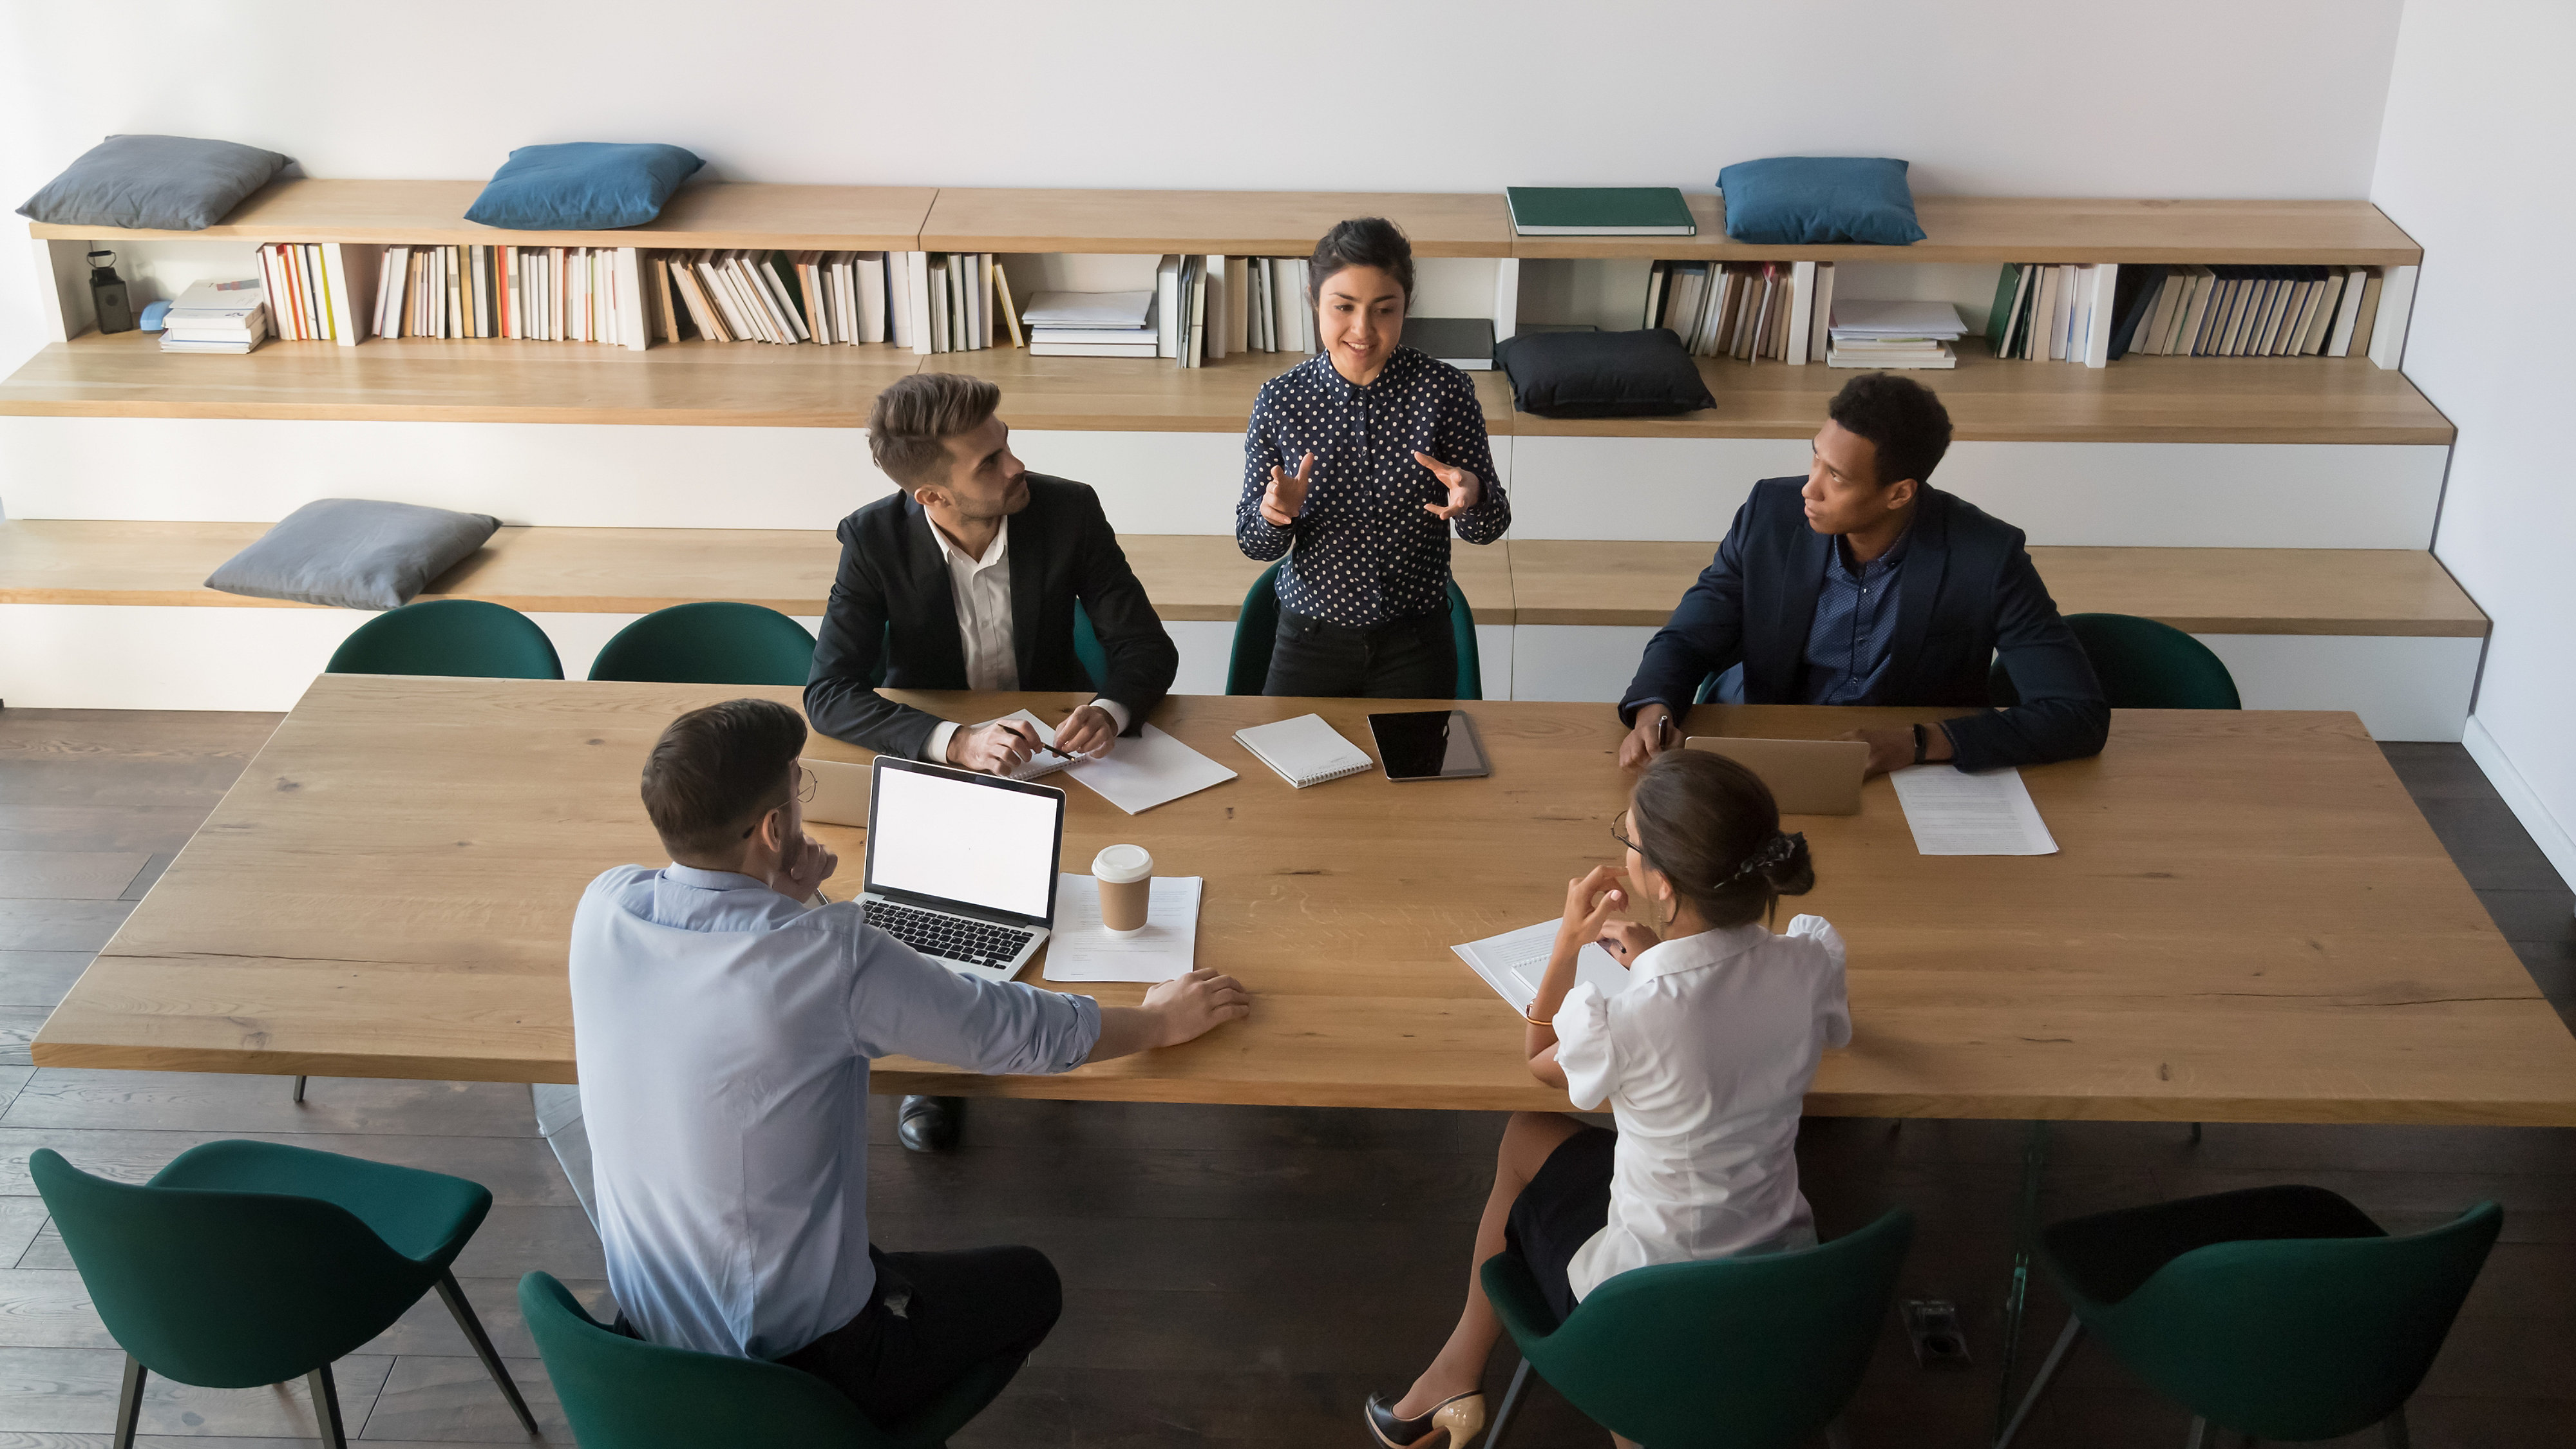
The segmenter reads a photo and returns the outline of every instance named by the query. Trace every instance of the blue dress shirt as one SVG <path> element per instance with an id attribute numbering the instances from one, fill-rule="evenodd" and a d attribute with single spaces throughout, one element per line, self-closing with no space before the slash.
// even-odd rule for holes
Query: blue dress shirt
<path id="1" fill-rule="evenodd" d="M 1847 541 L 1837 536 L 1827 554 L 1822 584 L 1804 652 L 1802 702 L 1814 705 L 1865 705 L 1882 703 L 1881 694 L 1888 675 L 1898 613 L 1897 598 L 1900 572 L 1911 536 L 1910 531 L 1885 552 L 1856 571 L 1850 567 Z"/>
<path id="2" fill-rule="evenodd" d="M 1510 505 L 1497 471 L 1472 380 L 1459 369 L 1399 344 L 1374 382 L 1364 387 L 1349 383 L 1322 354 L 1268 381 L 1257 395 L 1246 438 L 1244 488 L 1238 504 L 1236 533 L 1242 553 L 1255 560 L 1275 560 L 1295 549 L 1278 574 L 1277 591 L 1282 607 L 1308 617 L 1360 628 L 1448 612 L 1450 524 L 1424 510 L 1426 504 L 1446 504 L 1448 491 L 1412 454 L 1417 450 L 1480 479 L 1479 501 L 1454 519 L 1457 536 L 1472 544 L 1491 544 L 1510 527 Z M 1304 509 L 1288 529 L 1276 528 L 1260 515 L 1260 504 L 1275 465 L 1292 477 L 1309 451 L 1316 456 Z"/>
<path id="3" fill-rule="evenodd" d="M 875 1283 L 865 1214 L 869 1061 L 896 1052 L 984 1073 L 1057 1073 L 1081 1064 L 1099 1038 L 1099 1011 L 1092 999 L 959 976 L 868 925 L 855 901 L 808 909 L 748 877 L 675 865 L 659 870 L 624 865 L 601 874 L 586 891 L 573 920 L 569 967 L 583 1111 L 592 1149 L 596 1207 L 611 1289 L 630 1321 L 652 1343 L 774 1360 L 843 1325 L 868 1305 Z"/>

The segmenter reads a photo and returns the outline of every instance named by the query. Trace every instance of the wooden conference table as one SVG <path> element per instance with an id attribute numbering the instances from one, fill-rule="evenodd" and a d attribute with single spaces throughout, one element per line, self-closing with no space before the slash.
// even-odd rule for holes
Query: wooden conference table
<path id="1" fill-rule="evenodd" d="M 2103 756 L 2024 772 L 2061 853 L 2032 859 L 1919 856 L 1888 781 L 1872 781 L 1858 817 L 1792 817 L 1814 845 L 1820 887 L 1793 906 L 1832 918 L 1849 942 L 1854 1044 L 1825 1058 L 1807 1106 L 1815 1114 L 2204 1121 L 2576 1124 L 2575 1046 L 2354 717 L 2336 712 L 2119 712 Z M 544 1082 L 575 1079 L 564 947 L 580 890 L 603 867 L 664 859 L 637 802 L 637 769 L 660 728 L 686 707 L 748 693 L 795 701 L 785 688 L 321 676 L 34 1040 L 39 1065 Z M 983 1078 L 897 1058 L 878 1064 L 877 1090 L 1194 1102 L 1489 1109 L 1561 1107 L 1521 1066 L 1521 1021 L 1448 948 L 1558 915 L 1568 877 L 1614 857 L 1609 822 L 1625 801 L 1614 714 L 1601 704 L 1470 703 L 1495 766 L 1490 779 L 1396 785 L 1371 772 L 1296 792 L 1230 738 L 1239 726 L 1315 710 L 1360 742 L 1370 701 L 1173 697 L 1153 719 L 1240 778 L 1132 818 L 1070 780 L 1064 859 L 1073 869 L 1116 840 L 1148 845 L 1162 872 L 1206 877 L 1197 959 L 1237 975 L 1257 994 L 1254 1017 L 1190 1044 L 1050 1077 Z M 1692 731 L 1808 737 L 1940 712 L 1701 706 Z M 1024 704 L 1057 719 L 1076 696 L 916 696 L 949 717 L 987 718 Z M 862 832 L 817 826 L 843 858 L 834 898 L 855 892 Z M 866 752 L 817 737 L 812 754 L 864 761 Z M 1134 1001 L 1142 986 L 1084 986 L 1105 1001 Z"/>

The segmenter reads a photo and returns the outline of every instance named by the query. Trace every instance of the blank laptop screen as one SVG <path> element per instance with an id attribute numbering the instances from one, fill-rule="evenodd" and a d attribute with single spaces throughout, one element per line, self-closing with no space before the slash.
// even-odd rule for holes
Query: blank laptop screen
<path id="1" fill-rule="evenodd" d="M 1059 795 L 1011 790 L 906 770 L 884 769 L 876 772 L 868 888 L 907 891 L 1043 919 L 1050 916 L 1056 864 Z"/>

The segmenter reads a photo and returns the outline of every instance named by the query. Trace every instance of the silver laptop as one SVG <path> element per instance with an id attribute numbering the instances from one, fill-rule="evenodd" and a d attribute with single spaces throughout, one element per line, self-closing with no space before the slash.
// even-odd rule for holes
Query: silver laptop
<path id="1" fill-rule="evenodd" d="M 868 922 L 959 973 L 998 982 L 1012 979 L 1047 939 L 1052 928 L 1065 804 L 1063 790 L 880 754 L 872 764 L 862 902 Z"/>

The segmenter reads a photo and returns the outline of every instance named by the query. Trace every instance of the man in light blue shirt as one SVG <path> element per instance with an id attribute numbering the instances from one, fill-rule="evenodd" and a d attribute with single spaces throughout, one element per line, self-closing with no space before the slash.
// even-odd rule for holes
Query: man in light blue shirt
<path id="1" fill-rule="evenodd" d="M 656 743 L 642 774 L 643 803 L 674 863 L 665 869 L 618 866 L 595 879 L 576 911 L 569 956 L 577 1057 L 610 1285 L 631 1327 L 653 1343 L 785 1362 L 830 1380 L 881 1426 L 897 1426 L 973 1366 L 1026 1356 L 1053 1325 L 1061 1304 L 1054 1269 L 1032 1248 L 882 1254 L 870 1245 L 865 1214 L 869 1061 L 896 1052 L 986 1073 L 1050 1073 L 1192 1038 L 1249 1012 L 1248 997 L 1232 979 L 1203 969 L 1152 988 L 1141 1007 L 1102 1007 L 1089 998 L 958 976 L 867 924 L 859 903 L 807 905 L 838 861 L 802 830 L 804 720 L 783 704 L 741 698 L 681 715 Z"/>

